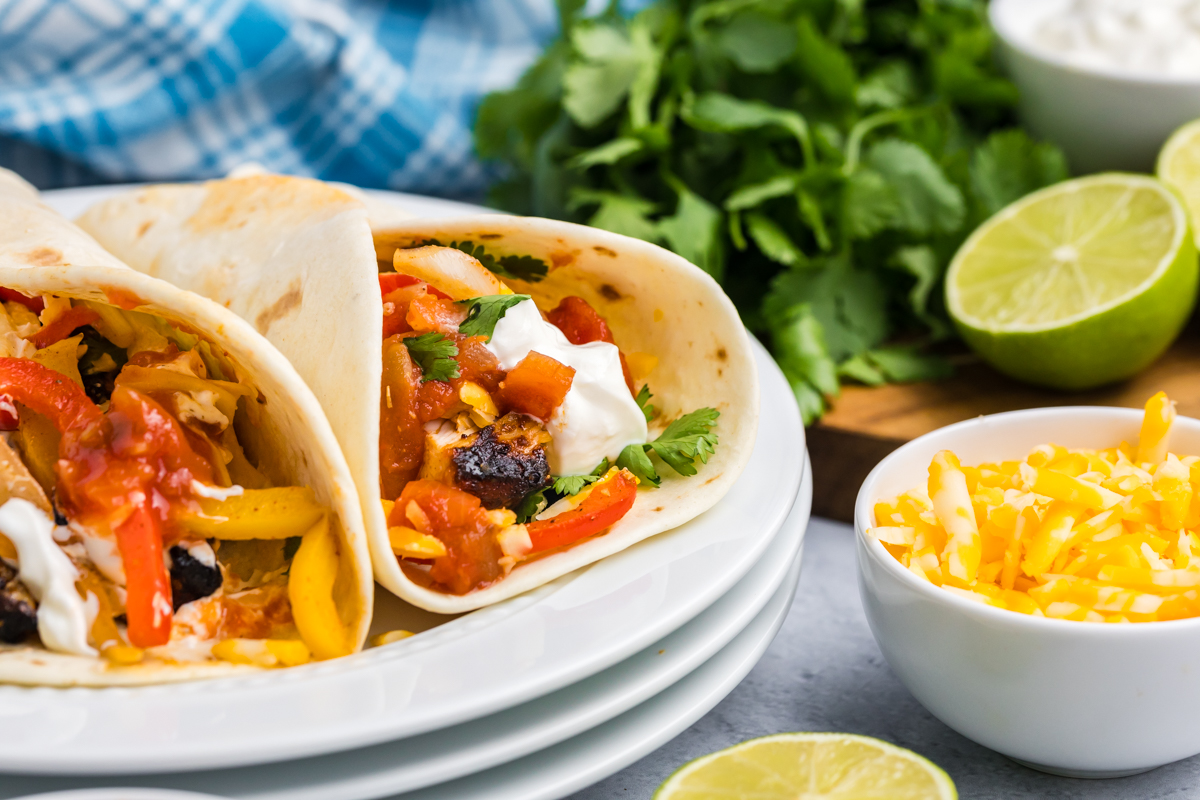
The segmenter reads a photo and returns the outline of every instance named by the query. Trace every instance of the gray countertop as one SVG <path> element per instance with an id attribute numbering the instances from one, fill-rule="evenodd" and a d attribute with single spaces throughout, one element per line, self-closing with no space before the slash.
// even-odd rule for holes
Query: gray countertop
<path id="1" fill-rule="evenodd" d="M 678 766 L 694 758 L 750 738 L 785 731 L 842 731 L 874 736 L 911 749 L 934 761 L 951 775 L 963 800 L 1014 800 L 1018 798 L 1077 798 L 1089 800 L 1158 800 L 1200 797 L 1200 756 L 1129 778 L 1095 781 L 1061 778 L 1029 770 L 955 733 L 923 709 L 889 670 L 870 632 L 860 603 L 856 581 L 852 527 L 814 518 L 808 530 L 799 588 L 787 621 L 761 661 L 729 697 L 677 738 L 619 773 L 575 795 L 569 800 L 612 800 L 616 798 L 650 798 L 655 788 Z"/>

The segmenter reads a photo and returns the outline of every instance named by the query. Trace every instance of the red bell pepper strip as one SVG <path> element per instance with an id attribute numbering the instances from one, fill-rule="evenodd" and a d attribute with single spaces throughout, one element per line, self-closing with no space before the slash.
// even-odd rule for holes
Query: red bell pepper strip
<path id="1" fill-rule="evenodd" d="M 163 561 L 163 541 L 159 522 L 147 498 L 134 507 L 133 513 L 114 530 L 126 575 L 126 613 L 130 644 L 140 648 L 164 645 L 169 641 L 173 618 L 172 594 L 169 576 Z"/>
<path id="2" fill-rule="evenodd" d="M 17 302 L 25 306 L 31 311 L 35 313 L 40 313 L 44 308 L 44 300 L 40 297 L 29 297 L 15 290 L 8 288 L 0 287 L 0 300 Z"/>
<path id="3" fill-rule="evenodd" d="M 64 375 L 29 359 L 0 358 L 0 393 L 47 417 L 61 433 L 71 428 L 90 425 L 102 421 L 103 415 L 98 406 L 88 397 L 83 389 Z"/>
<path id="4" fill-rule="evenodd" d="M 80 306 L 76 306 L 67 310 L 27 339 L 40 349 L 67 338 L 75 329 L 99 320 L 99 314 L 93 310 Z"/>
<path id="5" fill-rule="evenodd" d="M 569 545 L 607 529 L 621 519 L 633 506 L 636 497 L 637 479 L 626 470 L 615 470 L 590 487 L 590 492 L 577 507 L 547 519 L 528 523 L 527 528 L 532 544 L 532 553 Z"/>

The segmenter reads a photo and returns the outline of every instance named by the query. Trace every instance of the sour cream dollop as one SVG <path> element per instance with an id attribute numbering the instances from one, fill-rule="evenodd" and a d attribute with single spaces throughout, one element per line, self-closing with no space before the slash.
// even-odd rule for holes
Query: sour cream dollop
<path id="1" fill-rule="evenodd" d="M 574 346 L 556 326 L 545 321 L 532 300 L 525 300 L 509 308 L 497 324 L 487 348 L 497 357 L 503 370 L 511 370 L 533 350 L 575 369 L 573 382 L 563 402 L 545 423 L 553 441 L 548 454 L 551 473 L 560 476 L 590 473 L 604 458 L 615 460 L 627 445 L 647 442 L 648 430 L 644 414 L 632 397 L 625 383 L 617 346 L 602 341 Z"/>
<path id="2" fill-rule="evenodd" d="M 87 606 L 74 587 L 79 572 L 53 538 L 54 521 L 30 502 L 14 497 L 0 507 L 0 530 L 14 545 L 18 554 L 18 578 L 38 601 L 37 618 L 39 636 L 47 650 L 94 657 L 98 652 L 88 644 L 87 635 L 90 626 Z"/>

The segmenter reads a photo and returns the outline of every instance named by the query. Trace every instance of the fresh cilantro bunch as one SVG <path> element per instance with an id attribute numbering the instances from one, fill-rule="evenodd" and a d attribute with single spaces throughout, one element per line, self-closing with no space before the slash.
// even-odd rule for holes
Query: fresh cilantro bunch
<path id="1" fill-rule="evenodd" d="M 507 177 L 494 188 L 493 203 L 512 211 L 578 221 L 668 246 L 722 281 L 749 327 L 769 342 L 795 393 L 807 422 L 819 417 L 846 377 L 869 384 L 930 378 L 946 373 L 947 362 L 929 354 L 929 344 L 952 336 L 939 289 L 944 270 L 960 242 L 981 220 L 1028 192 L 1066 177 L 1062 154 L 1012 126 L 1016 88 L 996 72 L 983 0 L 660 0 L 630 18 L 613 7 L 596 18 L 583 18 L 581 0 L 561 0 L 562 34 L 511 90 L 488 95 L 479 109 L 475 140 L 480 157 L 498 162 Z"/>

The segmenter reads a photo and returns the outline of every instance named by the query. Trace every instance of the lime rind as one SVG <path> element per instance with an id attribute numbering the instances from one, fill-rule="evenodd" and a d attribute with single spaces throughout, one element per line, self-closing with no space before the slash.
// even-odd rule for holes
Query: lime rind
<path id="1" fill-rule="evenodd" d="M 922 778 L 928 778 L 927 787 L 937 793 L 932 795 L 922 787 L 922 795 L 888 794 L 898 800 L 957 800 L 958 795 L 953 782 L 946 772 L 923 756 L 885 741 L 863 735 L 823 732 L 796 732 L 770 735 L 748 740 L 728 748 L 700 757 L 681 766 L 664 781 L 654 794 L 652 800 L 684 800 L 689 793 L 697 800 L 702 796 L 682 784 L 689 777 L 722 759 L 735 758 L 744 766 L 747 759 L 737 757 L 759 747 L 795 742 L 810 746 L 825 744 L 855 744 L 879 754 L 880 766 L 890 768 L 889 775 L 894 778 L 902 774 L 902 765 L 915 767 Z M 810 776 L 803 786 L 774 783 L 780 800 L 800 795 L 815 798 L 821 796 L 812 792 L 815 782 Z M 830 798 L 855 796 L 829 793 Z M 878 787 L 869 796 L 886 796 L 877 793 L 882 787 Z M 713 796 L 736 796 L 727 792 Z M 770 795 L 757 794 L 754 796 L 766 798 Z M 862 762 L 853 765 L 861 770 Z M 736 790 L 736 787 L 722 787 L 728 790 Z M 896 786 L 897 793 L 905 787 Z"/>
<path id="2" fill-rule="evenodd" d="M 1156 175 L 1167 184 L 1179 192 L 1191 216 L 1195 235 L 1200 238 L 1200 163 L 1200 118 L 1184 125 L 1174 132 L 1169 138 L 1159 154 L 1156 165 Z"/>
<path id="3" fill-rule="evenodd" d="M 1003 209 L 981 225 L 962 245 L 951 262 L 946 275 L 946 297 L 948 311 L 954 320 L 973 329 L 995 333 L 1035 333 L 1060 329 L 1109 311 L 1147 292 L 1173 265 L 1191 230 L 1189 215 L 1178 196 L 1153 177 L 1123 173 L 1105 173 L 1056 184 L 1032 193 Z M 1141 281 L 1126 291 L 1073 314 L 1038 323 L 999 323 L 981 318 L 964 309 L 958 284 L 959 274 L 988 237 L 994 236 L 1001 227 L 1013 228 L 1015 220 L 1020 220 L 1031 207 L 1068 193 L 1088 192 L 1097 188 L 1112 188 L 1124 195 L 1136 188 L 1150 191 L 1162 199 L 1170 211 L 1174 229 L 1168 247 Z M 1030 253 L 1043 258 L 1049 254 L 1043 250 Z M 1127 236 L 1131 239 L 1138 238 L 1132 230 Z M 1063 241 L 1056 246 L 1071 243 Z"/>

